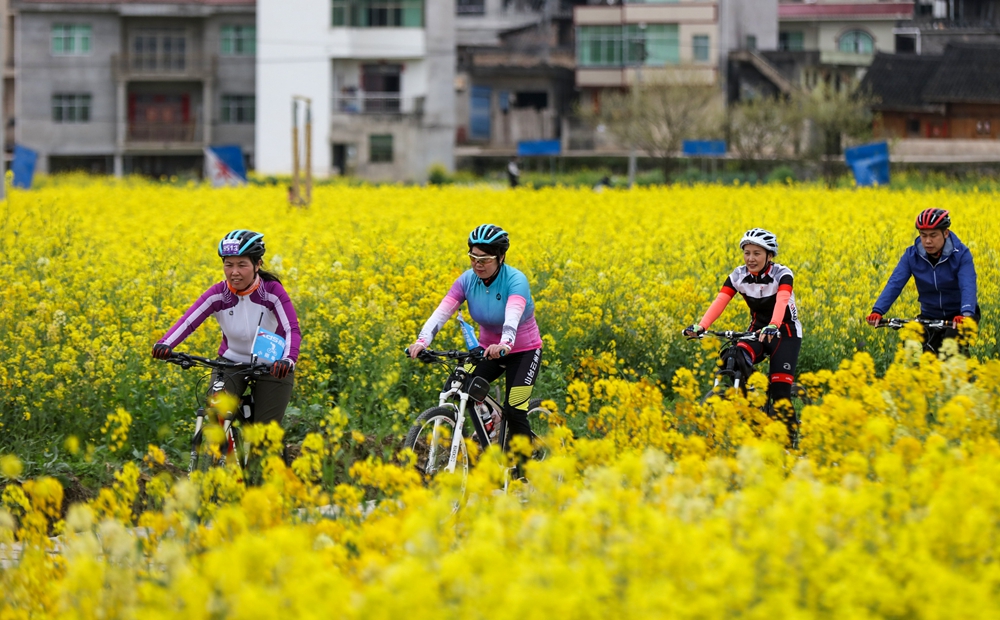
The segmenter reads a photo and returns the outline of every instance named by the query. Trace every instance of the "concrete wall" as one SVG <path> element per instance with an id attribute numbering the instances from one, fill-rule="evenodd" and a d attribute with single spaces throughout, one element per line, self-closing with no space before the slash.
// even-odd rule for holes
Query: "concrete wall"
<path id="1" fill-rule="evenodd" d="M 116 92 L 112 73 L 111 56 L 119 51 L 120 22 L 117 16 L 96 14 L 46 14 L 21 11 L 15 38 L 15 61 L 19 71 L 15 119 L 15 138 L 17 142 L 39 152 L 38 171 L 47 172 L 47 155 L 111 155 L 115 149 L 115 128 Z M 54 23 L 77 23 L 91 25 L 91 52 L 81 56 L 54 56 L 51 52 L 51 28 Z M 89 93 L 91 97 L 90 123 L 53 123 L 52 118 L 52 95 L 58 93 Z"/>
<path id="2" fill-rule="evenodd" d="M 255 56 L 221 56 L 221 27 L 226 26 L 252 26 L 256 23 L 253 13 L 231 15 L 217 15 L 206 19 L 202 44 L 207 53 L 218 56 L 213 85 L 212 120 L 212 144 L 240 144 L 244 151 L 253 157 L 255 146 L 254 131 L 255 123 L 242 124 L 221 122 L 222 95 L 256 95 L 256 67 Z"/>

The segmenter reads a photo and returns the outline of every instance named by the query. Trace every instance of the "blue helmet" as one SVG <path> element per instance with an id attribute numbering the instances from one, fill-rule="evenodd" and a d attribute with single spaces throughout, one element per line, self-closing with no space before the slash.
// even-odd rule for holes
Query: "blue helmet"
<path id="1" fill-rule="evenodd" d="M 498 226 L 491 224 L 484 224 L 475 228 L 470 234 L 468 238 L 468 244 L 470 247 L 475 246 L 487 246 L 498 254 L 505 254 L 509 247 L 510 243 L 508 233 Z"/>
<path id="2" fill-rule="evenodd" d="M 231 231 L 219 242 L 218 249 L 219 256 L 223 258 L 227 257 L 246 256 L 259 261 L 263 256 L 265 252 L 265 246 L 263 238 L 263 234 L 248 230 L 239 229 Z"/>

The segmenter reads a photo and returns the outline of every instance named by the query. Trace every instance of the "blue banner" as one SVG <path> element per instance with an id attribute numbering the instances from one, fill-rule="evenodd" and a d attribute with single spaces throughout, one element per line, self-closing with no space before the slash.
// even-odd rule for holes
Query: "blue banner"
<path id="1" fill-rule="evenodd" d="M 518 141 L 517 156 L 553 156 L 561 154 L 561 144 L 559 140 L 536 140 L 532 141 Z"/>
<path id="2" fill-rule="evenodd" d="M 237 186 L 245 184 L 247 179 L 247 174 L 241 147 L 237 145 L 225 145 L 221 146 L 212 146 L 205 149 L 205 173 L 214 187 L 231 186 Z"/>
<path id="3" fill-rule="evenodd" d="M 878 142 L 849 148 L 845 150 L 845 162 L 851 169 L 855 177 L 856 183 L 859 187 L 871 186 L 888 185 L 890 181 L 890 160 L 887 142 Z"/>
<path id="4" fill-rule="evenodd" d="M 726 155 L 727 149 L 727 143 L 723 140 L 684 140 L 682 147 L 682 155 L 689 157 L 693 156 L 708 157 L 721 157 Z"/>
<path id="5" fill-rule="evenodd" d="M 13 186 L 26 189 L 30 188 L 32 184 L 37 161 L 37 154 L 34 150 L 15 144 L 13 154 L 13 159 L 11 168 L 13 172 Z"/>
<path id="6" fill-rule="evenodd" d="M 472 326 L 465 321 L 461 311 L 459 311 L 457 315 L 457 319 L 460 323 L 461 331 L 466 343 L 467 349 L 471 351 L 480 346 L 478 339 Z"/>

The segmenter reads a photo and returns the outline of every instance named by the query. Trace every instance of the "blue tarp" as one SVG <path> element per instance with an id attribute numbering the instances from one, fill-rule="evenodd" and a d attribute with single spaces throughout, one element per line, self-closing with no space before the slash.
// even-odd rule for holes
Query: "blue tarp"
<path id="1" fill-rule="evenodd" d="M 31 187 L 36 166 L 37 160 L 37 153 L 33 150 L 20 145 L 15 144 L 13 154 L 13 159 L 11 167 L 13 174 L 13 186 L 26 189 Z"/>
<path id="2" fill-rule="evenodd" d="M 725 156 L 727 151 L 727 146 L 725 140 L 683 140 L 682 153 L 683 156 L 720 157 Z"/>
<path id="3" fill-rule="evenodd" d="M 561 144 L 559 140 L 537 140 L 535 141 L 521 141 L 518 143 L 517 156 L 552 156 L 561 154 Z"/>
<path id="4" fill-rule="evenodd" d="M 879 142 L 845 149 L 845 162 L 851 169 L 855 177 L 858 186 L 869 186 L 888 185 L 890 181 L 890 162 L 887 142 Z"/>

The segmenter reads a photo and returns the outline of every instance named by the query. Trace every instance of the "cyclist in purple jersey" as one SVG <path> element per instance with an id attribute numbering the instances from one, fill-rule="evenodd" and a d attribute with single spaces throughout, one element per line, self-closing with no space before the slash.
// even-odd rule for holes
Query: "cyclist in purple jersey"
<path id="1" fill-rule="evenodd" d="M 174 348 L 190 335 L 210 316 L 216 319 L 222 329 L 222 339 L 218 352 L 220 358 L 241 363 L 251 363 L 253 342 L 259 326 L 282 337 L 285 342 L 281 357 L 272 363 L 270 375 L 257 376 L 254 389 L 254 422 L 281 422 L 294 386 L 294 369 L 298 356 L 301 337 L 297 317 L 292 303 L 278 278 L 262 268 L 265 246 L 262 234 L 247 230 L 233 230 L 219 242 L 218 253 L 223 262 L 224 280 L 210 287 L 184 314 L 153 347 L 152 356 L 157 359 L 169 359 Z M 210 395 L 223 390 L 240 397 L 246 388 L 246 383 L 240 373 L 214 371 Z"/>
<path id="2" fill-rule="evenodd" d="M 492 382 L 506 373 L 506 401 L 504 414 L 508 422 L 508 434 L 503 443 L 506 449 L 510 435 L 531 435 L 527 415 L 531 394 L 540 368 L 542 342 L 534 314 L 534 306 L 526 275 L 505 263 L 505 257 L 510 244 L 508 232 L 493 224 L 484 224 L 473 230 L 468 239 L 469 256 L 473 267 L 460 275 L 424 326 L 415 342 L 408 349 L 413 359 L 427 346 L 464 301 L 468 302 L 469 314 L 479 325 L 479 342 L 485 349 L 485 359 L 476 367 L 474 374 Z"/>

